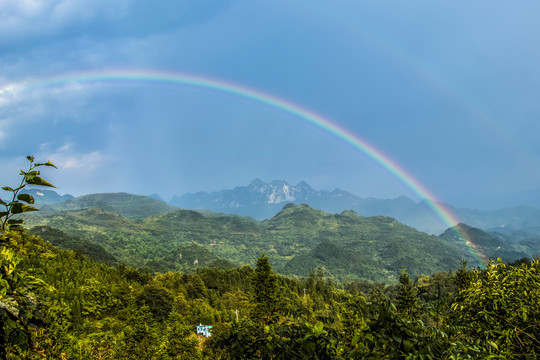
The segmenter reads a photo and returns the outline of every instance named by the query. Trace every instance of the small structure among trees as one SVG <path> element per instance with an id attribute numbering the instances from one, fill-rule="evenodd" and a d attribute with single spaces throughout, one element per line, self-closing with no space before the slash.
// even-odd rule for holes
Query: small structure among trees
<path id="1" fill-rule="evenodd" d="M 201 324 L 197 326 L 197 331 L 196 329 L 197 335 L 202 335 L 205 337 L 209 337 L 212 335 L 210 329 L 213 327 L 209 325 L 203 325 Z"/>

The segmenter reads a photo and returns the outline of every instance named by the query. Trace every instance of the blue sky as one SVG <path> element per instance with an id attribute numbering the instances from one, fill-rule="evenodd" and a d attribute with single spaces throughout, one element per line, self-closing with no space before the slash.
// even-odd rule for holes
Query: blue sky
<path id="1" fill-rule="evenodd" d="M 292 1 L 224 0 L 177 1 L 111 0 L 2 0 L 0 10 L 0 184 L 13 184 L 27 154 L 55 162 L 60 168 L 45 175 L 58 186 L 60 193 L 80 194 L 119 191 L 146 194 L 157 193 L 166 199 L 177 193 L 218 190 L 246 184 L 257 177 L 267 181 L 282 179 L 294 184 L 303 179 L 317 189 L 340 188 L 364 197 L 392 198 L 403 194 L 415 198 L 414 193 L 373 160 L 339 139 L 275 108 L 229 94 L 194 87 L 132 82 L 69 83 L 45 89 L 10 92 L 14 84 L 81 72 L 117 69 L 147 69 L 196 75 L 256 89 L 310 109 L 368 141 L 396 162 L 440 199 L 461 206 L 486 207 L 509 195 L 540 188 L 540 45 L 540 4 L 536 1 L 434 1 L 396 2 L 337 0 L 333 1 L 311 0 Z"/>

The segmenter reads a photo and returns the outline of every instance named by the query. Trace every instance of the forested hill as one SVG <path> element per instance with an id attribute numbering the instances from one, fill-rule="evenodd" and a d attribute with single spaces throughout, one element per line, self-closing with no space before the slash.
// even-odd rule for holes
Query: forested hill
<path id="1" fill-rule="evenodd" d="M 25 217 L 29 228 L 35 227 L 33 231 L 44 237 L 44 225 L 59 230 L 70 236 L 99 245 L 115 260 L 138 267 L 163 272 L 170 270 L 184 270 L 213 265 L 227 267 L 233 265 L 252 264 L 261 252 L 265 252 L 278 272 L 291 275 L 308 275 L 313 268 L 323 267 L 327 276 L 340 281 L 361 279 L 394 283 L 404 265 L 413 276 L 457 268 L 462 259 L 467 259 L 472 266 L 478 265 L 460 241 L 451 241 L 420 232 L 389 217 L 363 217 L 352 211 L 346 211 L 339 214 L 331 214 L 302 205 L 287 204 L 274 218 L 259 222 L 249 218 L 227 215 L 206 216 L 196 211 L 178 209 L 139 219 L 129 219 L 116 213 L 98 208 L 50 213 L 42 212 Z"/>
<path id="2" fill-rule="evenodd" d="M 52 212 L 61 211 L 71 211 L 92 208 L 98 208 L 116 213 L 125 217 L 132 219 L 138 219 L 174 210 L 178 208 L 166 204 L 164 202 L 150 197 L 120 192 L 121 193 L 102 193 L 85 195 L 75 198 L 70 198 L 64 201 L 47 205 L 42 211 Z"/>

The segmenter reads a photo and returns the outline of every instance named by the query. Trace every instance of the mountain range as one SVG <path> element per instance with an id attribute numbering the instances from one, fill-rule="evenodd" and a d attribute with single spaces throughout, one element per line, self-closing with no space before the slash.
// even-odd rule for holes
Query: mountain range
<path id="1" fill-rule="evenodd" d="M 432 209 L 426 200 L 416 202 L 405 196 L 390 199 L 362 198 L 349 192 L 338 189 L 331 191 L 313 189 L 310 185 L 303 181 L 293 186 L 282 180 L 276 180 L 269 183 L 256 179 L 247 185 L 213 192 L 186 193 L 180 196 L 174 196 L 167 205 L 157 194 L 148 196 L 135 207 L 123 207 L 120 213 L 115 202 L 123 203 L 122 196 L 133 195 L 120 193 L 108 194 L 97 194 L 75 198 L 70 195 L 61 196 L 51 190 L 38 191 L 30 190 L 38 205 L 43 211 L 75 210 L 97 207 L 124 215 L 128 217 L 139 218 L 179 208 L 198 210 L 210 210 L 208 214 L 217 213 L 235 214 L 243 216 L 248 216 L 261 221 L 273 217 L 288 203 L 303 204 L 331 213 L 339 213 L 346 210 L 352 210 L 362 216 L 388 216 L 424 232 L 437 235 L 445 231 L 448 226 Z M 495 232 L 509 241 L 522 241 L 540 237 L 540 209 L 528 206 L 511 207 L 494 210 L 483 210 L 463 208 L 456 208 L 447 204 L 438 204 L 455 215 L 461 222 L 488 232 Z"/>
<path id="2" fill-rule="evenodd" d="M 57 204 L 66 201 L 75 197 L 69 194 L 60 195 L 53 190 L 37 189 L 29 188 L 25 188 L 20 192 L 31 195 L 34 199 L 36 206 L 40 207 L 46 205 Z"/>
<path id="3" fill-rule="evenodd" d="M 419 230 L 433 234 L 441 234 L 448 226 L 432 209 L 425 200 L 418 202 L 404 196 L 391 199 L 362 198 L 349 192 L 338 189 L 331 191 L 318 191 L 302 181 L 295 186 L 289 184 L 285 181 L 279 180 L 266 183 L 257 178 L 248 185 L 212 192 L 187 193 L 183 195 L 173 197 L 169 204 L 177 207 L 197 210 L 206 209 L 217 212 L 230 213 L 248 216 L 261 220 L 270 218 L 279 212 L 285 203 L 290 203 L 300 204 L 305 203 L 315 208 L 332 213 L 337 213 L 347 210 L 352 210 L 363 216 L 388 216 L 396 219 Z M 447 204 L 439 204 L 453 214 L 463 223 L 488 231 L 499 231 L 519 236 L 522 240 L 524 235 L 517 232 L 524 232 L 530 235 L 540 235 L 540 209 L 527 206 L 512 207 L 495 210 L 479 210 L 463 208 L 456 208 Z"/>
<path id="4" fill-rule="evenodd" d="M 260 221 L 249 217 L 211 212 L 207 210 L 201 212 L 175 208 L 149 197 L 122 193 L 87 195 L 49 206 L 46 211 L 25 214 L 25 221 L 32 231 L 60 247 L 77 249 L 99 260 L 114 263 L 120 262 L 154 271 L 164 272 L 177 270 L 188 271 L 204 266 L 228 267 L 253 264 L 262 251 L 271 259 L 274 268 L 281 273 L 306 277 L 313 269 L 322 268 L 330 278 L 338 281 L 363 280 L 393 282 L 398 278 L 403 265 L 412 276 L 458 268 L 463 258 L 472 266 L 480 266 L 483 262 L 470 246 L 465 245 L 467 241 L 487 258 L 502 257 L 506 262 L 540 253 L 540 238 L 523 241 L 509 241 L 502 235 L 488 233 L 464 224 L 436 236 L 421 232 L 390 217 L 382 216 L 364 217 L 351 210 L 333 214 L 302 204 L 287 203 L 274 217 Z"/>

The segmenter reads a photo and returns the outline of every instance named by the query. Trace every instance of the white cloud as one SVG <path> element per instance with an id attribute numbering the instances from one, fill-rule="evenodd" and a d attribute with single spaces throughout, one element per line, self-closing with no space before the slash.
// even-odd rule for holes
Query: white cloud
<path id="1" fill-rule="evenodd" d="M 57 152 L 63 152 L 68 150 L 73 146 L 70 144 L 66 144 L 64 145 L 57 150 Z"/>
<path id="2" fill-rule="evenodd" d="M 58 36 L 65 38 L 78 37 L 83 31 L 85 35 L 100 37 L 105 34 L 112 35 L 144 36 L 148 34 L 166 32 L 190 24 L 206 21 L 226 11 L 236 0 L 162 0 L 154 2 L 145 0 L 0 0 L 0 42 L 16 44 L 20 45 L 27 38 Z"/>
<path id="3" fill-rule="evenodd" d="M 118 191 L 122 188 L 116 185 L 120 178 L 117 170 L 119 162 L 117 158 L 112 155 L 100 150 L 91 151 L 86 153 L 70 151 L 66 150 L 48 154 L 40 154 L 35 158 L 49 160 L 57 166 L 58 170 L 53 170 L 47 169 L 46 179 L 58 187 L 61 193 L 69 193 L 73 195 L 79 195 L 88 193 Z"/>
<path id="4" fill-rule="evenodd" d="M 84 172 L 90 172 L 102 167 L 107 166 L 113 160 L 112 156 L 105 154 L 100 151 L 95 151 L 84 154 L 66 153 L 62 151 L 47 156 L 58 168 L 65 169 L 84 169 Z M 60 149 L 66 148 L 64 147 Z"/>
<path id="5" fill-rule="evenodd" d="M 103 0 L 4 0 L 0 2 L 0 41 L 7 40 L 13 36 L 40 35 L 55 33 L 60 30 L 73 25 L 78 26 L 94 21 L 102 19 L 108 20 L 117 18 L 125 15 L 133 0 L 117 0 L 115 1 Z"/>
<path id="6" fill-rule="evenodd" d="M 96 84 L 88 84 L 82 85 L 74 83 L 52 88 L 17 91 L 17 84 L 13 83 L 0 87 L 0 122 L 4 121 L 6 124 L 0 124 L 0 129 L 7 126 L 7 119 L 19 125 L 36 123 L 44 120 L 56 122 L 58 117 L 75 121 L 90 113 L 88 107 L 90 102 L 93 97 L 100 94 L 100 90 L 103 91 L 103 87 Z M 52 108 L 55 112 L 50 112 Z"/>

